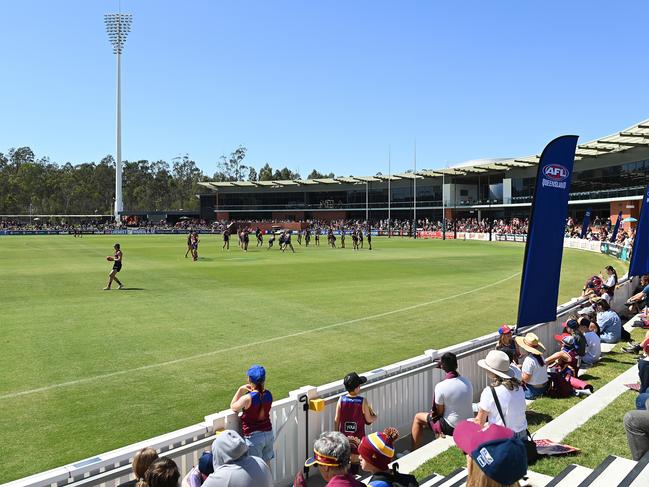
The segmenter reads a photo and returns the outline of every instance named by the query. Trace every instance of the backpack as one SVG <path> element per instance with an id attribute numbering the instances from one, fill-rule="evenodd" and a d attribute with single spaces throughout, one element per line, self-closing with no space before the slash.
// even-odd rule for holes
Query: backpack
<path id="1" fill-rule="evenodd" d="M 419 487 L 419 484 L 413 475 L 401 473 L 398 472 L 398 464 L 394 462 L 391 472 L 380 472 L 373 475 L 370 480 L 370 483 L 374 481 L 385 481 L 393 487 Z"/>
<path id="2" fill-rule="evenodd" d="M 563 374 L 559 371 L 552 371 L 548 373 L 550 383 L 546 393 L 547 396 L 553 398 L 565 398 L 574 395 L 573 389 L 569 382 Z"/>

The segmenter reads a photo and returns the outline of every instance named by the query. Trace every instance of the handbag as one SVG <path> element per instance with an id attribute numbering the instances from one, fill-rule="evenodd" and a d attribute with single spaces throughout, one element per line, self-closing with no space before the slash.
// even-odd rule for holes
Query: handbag
<path id="1" fill-rule="evenodd" d="M 539 457 L 538 451 L 537 450 L 536 445 L 528 429 L 526 432 L 527 437 L 521 440 L 525 446 L 527 455 L 528 466 L 533 465 L 538 461 Z M 506 423 L 497 394 L 494 387 L 490 386 L 490 387 L 498 412 L 505 427 L 507 426 Z"/>

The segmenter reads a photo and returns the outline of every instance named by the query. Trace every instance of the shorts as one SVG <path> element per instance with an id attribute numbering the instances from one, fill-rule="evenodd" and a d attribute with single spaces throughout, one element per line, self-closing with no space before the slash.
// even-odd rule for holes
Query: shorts
<path id="1" fill-rule="evenodd" d="M 117 272 L 121 271 L 122 265 L 121 263 L 117 262 L 113 265 L 113 269 L 116 273 Z"/>
<path id="2" fill-rule="evenodd" d="M 273 450 L 274 436 L 272 431 L 256 431 L 251 434 L 244 437 L 247 445 L 249 455 L 261 458 L 268 463 L 275 455 Z"/>
<path id="3" fill-rule="evenodd" d="M 439 434 L 443 434 L 448 436 L 452 436 L 454 432 L 454 427 L 450 426 L 443 417 L 439 418 L 435 421 L 434 417 L 432 412 L 429 412 L 427 418 L 427 422 L 430 428 L 434 433 Z"/>

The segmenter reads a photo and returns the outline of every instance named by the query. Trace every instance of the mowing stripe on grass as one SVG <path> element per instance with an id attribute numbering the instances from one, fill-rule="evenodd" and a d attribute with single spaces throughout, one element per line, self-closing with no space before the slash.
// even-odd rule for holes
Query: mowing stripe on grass
<path id="1" fill-rule="evenodd" d="M 381 313 L 345 321 L 262 340 L 211 351 L 168 361 L 108 373 L 27 390 L 8 393 L 0 396 L 0 400 L 10 399 L 14 398 L 81 384 L 122 375 L 176 364 L 255 346 L 313 333 L 346 325 L 384 317 L 458 298 L 493 287 L 497 286 L 517 276 L 521 272 L 516 272 L 510 276 L 490 284 L 453 295 Z"/>

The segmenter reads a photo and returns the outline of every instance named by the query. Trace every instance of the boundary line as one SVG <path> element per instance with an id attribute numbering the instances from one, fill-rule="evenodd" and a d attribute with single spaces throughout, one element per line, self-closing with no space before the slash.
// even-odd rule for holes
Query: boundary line
<path id="1" fill-rule="evenodd" d="M 426 302 L 368 316 L 357 318 L 323 326 L 257 341 L 202 353 L 177 359 L 103 374 L 22 391 L 7 393 L 0 396 L 0 401 L 49 391 L 54 389 L 63 388 L 94 381 L 176 364 L 242 349 L 256 346 L 339 327 L 388 316 L 454 299 L 497 286 L 519 275 L 519 271 L 508 277 L 484 286 L 460 293 Z"/>

